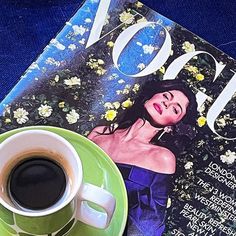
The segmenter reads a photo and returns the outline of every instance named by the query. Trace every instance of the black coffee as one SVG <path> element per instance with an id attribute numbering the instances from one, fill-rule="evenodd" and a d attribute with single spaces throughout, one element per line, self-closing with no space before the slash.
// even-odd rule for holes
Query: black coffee
<path id="1" fill-rule="evenodd" d="M 40 210 L 45 209 L 55 204 L 62 196 L 65 190 L 66 186 L 66 177 L 62 168 L 55 162 L 51 160 L 44 157 L 38 156 L 33 156 L 28 159 L 18 164 L 12 171 L 9 178 L 8 183 L 8 187 L 10 194 L 11 198 L 18 204 L 22 207 L 33 210 Z"/>

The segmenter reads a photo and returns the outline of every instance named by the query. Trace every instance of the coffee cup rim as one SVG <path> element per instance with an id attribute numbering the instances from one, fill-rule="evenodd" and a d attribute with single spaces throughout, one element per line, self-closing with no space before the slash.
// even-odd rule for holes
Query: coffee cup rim
<path id="1" fill-rule="evenodd" d="M 61 142 L 65 145 L 66 148 L 69 148 L 73 156 L 73 159 L 76 161 L 77 167 L 80 170 L 76 172 L 76 179 L 73 184 L 73 186 L 68 198 L 59 205 L 56 204 L 54 208 L 53 206 L 48 209 L 33 211 L 25 211 L 14 207 L 9 204 L 0 196 L 0 204 L 10 211 L 14 213 L 22 216 L 31 217 L 40 217 L 50 215 L 55 213 L 59 211 L 68 205 L 77 195 L 82 184 L 83 172 L 81 161 L 79 155 L 71 143 L 64 138 L 57 134 L 53 132 L 45 130 L 33 129 L 35 130 L 28 130 L 22 131 L 11 136 L 7 138 L 1 143 L 0 144 L 0 150 L 8 143 L 25 135 L 40 134 L 49 136 Z M 74 168 L 76 167 L 72 166 L 70 167 Z"/>

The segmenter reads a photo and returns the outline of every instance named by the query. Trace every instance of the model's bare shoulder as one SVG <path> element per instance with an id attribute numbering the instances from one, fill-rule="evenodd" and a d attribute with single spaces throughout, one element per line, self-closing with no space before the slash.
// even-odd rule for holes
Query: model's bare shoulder
<path id="1" fill-rule="evenodd" d="M 102 133 L 103 133 L 106 127 L 107 126 L 98 126 L 96 127 L 92 130 L 88 136 L 88 138 L 92 140 L 93 138 Z"/>
<path id="2" fill-rule="evenodd" d="M 151 154 L 153 162 L 154 165 L 155 163 L 158 169 L 157 171 L 162 173 L 171 174 L 175 173 L 176 169 L 176 158 L 173 152 L 172 153 L 169 149 L 162 147 L 157 147 L 152 150 L 152 154 Z"/>

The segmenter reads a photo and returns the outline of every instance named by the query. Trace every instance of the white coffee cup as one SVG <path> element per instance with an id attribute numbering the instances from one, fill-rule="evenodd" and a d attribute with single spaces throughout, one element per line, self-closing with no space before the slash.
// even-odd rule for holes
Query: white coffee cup
<path id="1" fill-rule="evenodd" d="M 0 144 L 0 153 L 1 157 L 0 168 L 0 204 L 4 210 L 0 214 L 6 214 L 6 218 L 13 213 L 18 222 L 16 227 L 20 227 L 25 233 L 30 233 L 37 235 L 49 234 L 57 231 L 67 224 L 74 217 L 75 219 L 97 228 L 103 229 L 108 227 L 114 213 L 116 202 L 112 194 L 100 187 L 87 183 L 83 183 L 83 171 L 81 161 L 78 154 L 72 145 L 65 139 L 55 133 L 43 130 L 26 130 L 13 135 L 8 138 Z M 40 153 L 59 164 L 63 168 L 68 181 L 67 182 L 65 192 L 58 202 L 46 209 L 40 210 L 33 210 L 20 208 L 14 203 L 7 192 L 7 183 L 11 170 L 21 161 L 35 152 Z M 88 202 L 92 202 L 104 210 L 99 211 L 89 206 Z M 63 221 L 61 218 L 64 213 Z"/>

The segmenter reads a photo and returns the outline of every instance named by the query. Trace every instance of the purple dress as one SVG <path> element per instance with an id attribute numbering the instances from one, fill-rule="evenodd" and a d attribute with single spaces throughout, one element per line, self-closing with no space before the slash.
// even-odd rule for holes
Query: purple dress
<path id="1" fill-rule="evenodd" d="M 129 211 L 128 218 L 128 226 L 124 234 L 130 236 L 161 236 L 164 231 L 165 227 L 166 211 L 166 207 L 170 186 L 171 174 L 166 174 L 158 173 L 150 170 L 135 166 L 124 164 L 118 164 L 117 165 L 123 176 L 128 194 Z"/>

